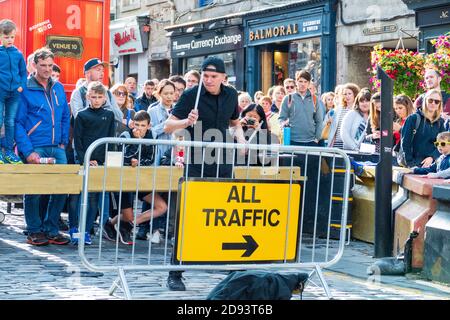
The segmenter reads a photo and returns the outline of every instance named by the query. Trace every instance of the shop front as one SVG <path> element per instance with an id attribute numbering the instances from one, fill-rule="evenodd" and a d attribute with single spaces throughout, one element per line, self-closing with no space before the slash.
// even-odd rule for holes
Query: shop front
<path id="1" fill-rule="evenodd" d="M 227 26 L 227 22 L 219 21 L 207 23 L 196 25 L 192 25 L 176 26 L 168 28 L 171 45 L 172 74 L 184 75 L 187 71 L 192 70 L 200 71 L 201 65 L 204 59 L 208 56 L 215 56 L 224 60 L 229 83 L 234 86 L 239 90 L 242 90 L 244 82 L 243 76 L 244 64 L 243 34 L 241 25 L 235 25 Z"/>
<path id="2" fill-rule="evenodd" d="M 274 85 L 282 85 L 285 78 L 295 78 L 295 72 L 302 69 L 306 69 L 311 73 L 313 81 L 319 93 L 334 89 L 335 77 L 336 44 L 335 35 L 335 14 L 332 8 L 333 1 L 308 1 L 300 3 L 247 14 L 244 18 L 246 55 L 246 89 L 252 94 L 256 91 L 261 90 L 266 93 L 269 88 Z"/>
<path id="3" fill-rule="evenodd" d="M 114 83 L 123 82 L 128 76 L 132 76 L 136 78 L 138 84 L 142 85 L 144 81 L 148 79 L 148 68 L 149 70 L 148 59 L 149 31 L 147 27 L 149 23 L 149 18 L 145 16 L 134 16 L 115 20 L 111 22 L 110 30 L 110 34 L 112 50 L 112 57 L 111 61 L 115 61 L 114 65 L 118 68 L 114 70 Z"/>
<path id="4" fill-rule="evenodd" d="M 416 25 L 419 29 L 419 51 L 426 53 L 432 53 L 434 50 L 432 43 L 430 41 L 449 32 L 450 30 L 450 3 L 446 0 L 430 0 L 426 1 L 412 0 L 402 0 L 409 8 L 415 11 Z"/>

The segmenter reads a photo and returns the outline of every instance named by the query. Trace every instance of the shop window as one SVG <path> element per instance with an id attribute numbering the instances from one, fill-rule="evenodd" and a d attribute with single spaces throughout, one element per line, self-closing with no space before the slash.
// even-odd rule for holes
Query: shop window
<path id="1" fill-rule="evenodd" d="M 311 73 L 312 81 L 316 87 L 319 93 L 321 90 L 320 86 L 321 82 L 321 47 L 320 38 L 312 38 L 310 39 L 305 39 L 291 42 L 289 48 L 289 60 L 288 66 L 289 72 L 289 77 L 295 79 L 295 73 L 299 70 L 304 69 Z"/>
<path id="2" fill-rule="evenodd" d="M 228 53 L 214 54 L 213 56 L 220 58 L 224 61 L 225 65 L 226 73 L 228 77 L 228 82 L 235 87 L 236 83 L 236 62 L 237 56 L 236 52 L 226 52 Z M 184 70 L 185 73 L 191 70 L 195 70 L 199 71 L 201 70 L 201 66 L 203 62 L 206 57 L 200 56 L 202 57 L 194 57 L 186 59 L 186 64 Z"/>

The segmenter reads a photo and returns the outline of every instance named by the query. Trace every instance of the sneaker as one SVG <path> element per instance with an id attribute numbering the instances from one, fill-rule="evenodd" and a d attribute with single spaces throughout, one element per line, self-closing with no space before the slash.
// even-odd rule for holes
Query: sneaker
<path id="1" fill-rule="evenodd" d="M 6 160 L 8 163 L 13 164 L 23 164 L 22 160 L 13 152 L 12 151 L 8 151 L 5 153 L 4 160 Z"/>
<path id="2" fill-rule="evenodd" d="M 104 226 L 103 229 L 102 233 L 104 238 L 110 241 L 116 241 L 117 233 L 114 227 L 110 221 L 107 221 Z"/>
<path id="3" fill-rule="evenodd" d="M 136 234 L 136 239 L 141 240 L 148 240 L 148 236 L 149 228 L 148 224 L 144 225 L 141 224 L 139 227 L 138 232 Z"/>
<path id="4" fill-rule="evenodd" d="M 29 233 L 27 237 L 27 243 L 30 244 L 37 246 L 42 246 L 47 245 L 49 244 L 49 240 L 47 238 L 44 233 L 40 232 L 38 233 Z"/>
<path id="5" fill-rule="evenodd" d="M 160 230 L 156 230 L 153 234 L 151 239 L 151 243 L 155 244 L 159 244 L 161 241 L 161 235 L 159 231 Z"/>
<path id="6" fill-rule="evenodd" d="M 77 227 L 72 227 L 74 228 L 70 228 L 69 233 L 71 241 L 72 244 L 77 245 L 78 243 L 79 236 L 79 232 Z"/>
<path id="7" fill-rule="evenodd" d="M 69 227 L 65 221 L 60 217 L 58 224 L 60 232 L 61 231 L 69 231 Z"/>
<path id="8" fill-rule="evenodd" d="M 118 232 L 121 243 L 128 245 L 133 245 L 133 240 L 132 242 L 131 235 L 130 224 L 126 222 L 121 221 L 120 230 L 119 229 L 118 224 L 115 224 L 114 227 L 116 231 L 117 232 Z M 128 224 L 128 228 L 127 226 Z"/>
<path id="9" fill-rule="evenodd" d="M 184 291 L 187 289 L 186 288 L 182 280 L 183 279 L 185 279 L 182 276 L 182 272 L 176 271 L 170 271 L 169 274 L 167 281 L 167 287 L 172 291 Z"/>
<path id="10" fill-rule="evenodd" d="M 66 244 L 70 243 L 70 239 L 63 235 L 59 233 L 57 235 L 53 236 L 47 235 L 48 242 L 51 244 L 60 245 L 68 245 Z"/>
<path id="11" fill-rule="evenodd" d="M 85 245 L 91 245 L 92 243 L 91 236 L 90 238 L 90 233 L 86 232 L 85 233 L 85 242 L 84 240 Z"/>
<path id="12" fill-rule="evenodd" d="M 0 151 L 0 164 L 5 164 L 6 162 L 6 160 L 5 160 L 3 155 Z"/>

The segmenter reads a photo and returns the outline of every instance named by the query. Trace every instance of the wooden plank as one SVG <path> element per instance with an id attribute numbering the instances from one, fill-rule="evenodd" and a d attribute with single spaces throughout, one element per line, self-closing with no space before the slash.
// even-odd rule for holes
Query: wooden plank
<path id="1" fill-rule="evenodd" d="M 80 193 L 81 190 L 82 176 L 75 174 L 47 174 L 49 173 L 39 174 L 34 173 L 26 174 L 0 174 L 0 194 L 5 195 L 37 194 L 75 194 Z"/>
<path id="2" fill-rule="evenodd" d="M 107 168 L 106 179 L 104 179 L 104 167 L 91 168 L 88 189 L 94 192 L 99 192 L 103 190 L 103 184 L 105 183 L 106 190 L 111 191 L 120 191 L 121 187 L 120 181 L 122 177 L 122 191 L 135 191 L 137 186 L 138 172 L 139 174 L 139 191 L 153 191 L 153 186 L 154 174 L 156 174 L 155 185 L 155 190 L 160 191 L 178 190 L 178 182 L 183 173 L 183 169 L 181 168 L 172 167 L 172 174 L 170 167 L 160 166 L 162 167 L 141 167 L 140 169 L 131 167 L 115 168 Z"/>
<path id="3" fill-rule="evenodd" d="M 0 166 L 0 175 L 5 174 L 78 174 L 80 169 L 80 165 L 67 165 L 59 164 L 61 165 L 55 164 L 52 165 L 48 164 L 29 164 L 17 165 L 5 164 Z"/>
<path id="4" fill-rule="evenodd" d="M 21 165 L 19 166 L 11 166 L 5 170 L 0 170 L 0 194 L 5 195 L 38 194 L 76 194 L 81 192 L 83 176 L 79 174 L 80 166 L 76 165 Z M 179 179 L 183 176 L 183 169 L 174 167 L 162 167 L 148 167 L 134 168 L 130 167 L 116 168 L 106 168 L 105 190 L 110 191 L 120 191 L 121 174 L 122 176 L 122 191 L 135 191 L 139 172 L 139 191 L 152 191 L 154 175 L 156 173 L 155 190 L 160 191 L 177 191 Z M 246 179 L 248 174 L 249 179 L 264 180 L 289 180 L 291 176 L 291 167 L 248 167 L 235 167 L 235 179 Z M 103 188 L 104 167 L 91 167 L 88 190 L 92 192 L 101 192 Z M 292 180 L 297 181 L 305 179 L 300 176 L 300 167 L 294 167 L 292 171 Z M 0 169 L 5 169 L 5 164 Z M 11 167 L 12 172 L 8 171 Z"/>
<path id="5" fill-rule="evenodd" d="M 291 176 L 291 167 L 251 167 L 242 166 L 238 167 L 234 168 L 235 179 L 247 179 L 274 180 L 290 180 Z M 292 167 L 292 179 L 296 181 L 303 180 L 305 178 L 300 176 L 300 167 Z"/>

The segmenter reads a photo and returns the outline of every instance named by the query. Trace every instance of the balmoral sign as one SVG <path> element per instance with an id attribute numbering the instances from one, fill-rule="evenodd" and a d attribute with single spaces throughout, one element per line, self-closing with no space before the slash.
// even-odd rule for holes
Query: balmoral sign
<path id="1" fill-rule="evenodd" d="M 285 26 L 284 25 L 280 26 L 272 27 L 264 29 L 257 29 L 254 31 L 250 31 L 249 36 L 249 41 L 253 41 L 263 39 L 275 37 L 282 37 L 288 35 L 297 34 L 299 33 L 299 29 L 298 24 L 294 23 L 296 24 L 289 24 Z"/>
<path id="2" fill-rule="evenodd" d="M 269 43 L 275 41 L 284 41 L 288 40 L 314 36 L 321 34 L 321 16 L 316 16 L 312 17 L 299 18 L 284 22 L 286 21 L 280 22 L 281 21 L 260 23 L 259 21 L 255 23 L 250 22 L 247 37 L 247 41 L 248 45 L 256 45 L 264 43 Z"/>

